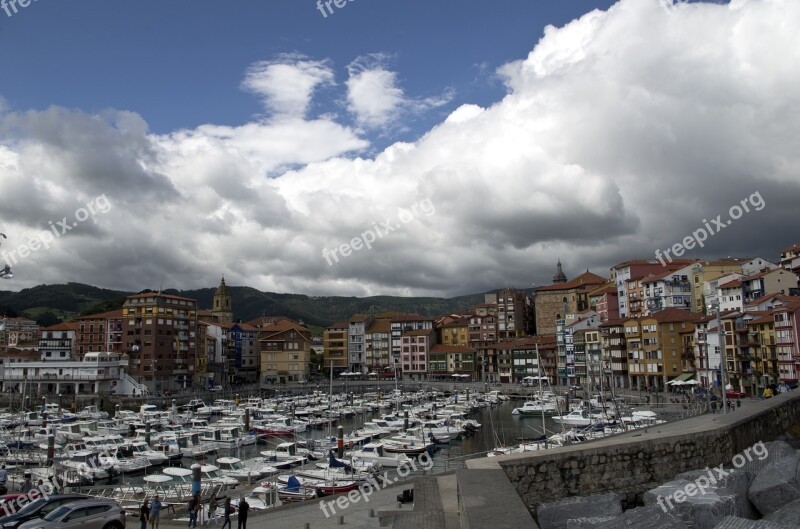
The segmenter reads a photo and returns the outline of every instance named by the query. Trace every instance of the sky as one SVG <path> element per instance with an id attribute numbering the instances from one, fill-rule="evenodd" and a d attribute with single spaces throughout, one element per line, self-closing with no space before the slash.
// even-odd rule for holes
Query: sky
<path id="1" fill-rule="evenodd" d="M 458 295 L 500 288 L 550 284 L 559 258 L 569 279 L 587 270 L 607 277 L 610 265 L 633 258 L 757 256 L 777 261 L 781 249 L 799 241 L 800 135 L 800 3 L 792 0 L 733 0 L 729 2 L 526 0 L 339 0 L 339 4 L 302 0 L 53 1 L 33 0 L 25 6 L 5 0 L 0 6 L 0 210 L 0 257 L 15 273 L 0 289 L 16 290 L 44 283 L 80 282 L 119 290 L 214 287 L 224 273 L 227 284 L 312 295 Z"/>

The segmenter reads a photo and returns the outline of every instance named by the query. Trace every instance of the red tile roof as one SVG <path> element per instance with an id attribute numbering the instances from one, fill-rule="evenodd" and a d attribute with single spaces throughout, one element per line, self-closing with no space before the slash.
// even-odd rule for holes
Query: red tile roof
<path id="1" fill-rule="evenodd" d="M 123 316 L 123 311 L 124 310 L 120 309 L 99 313 L 88 315 L 78 317 L 77 320 L 103 319 L 122 318 Z"/>
<path id="2" fill-rule="evenodd" d="M 606 283 L 608 279 L 587 271 L 575 278 L 565 283 L 558 283 L 546 286 L 538 287 L 534 290 L 537 292 L 550 291 L 563 291 L 594 286 Z"/>
<path id="3" fill-rule="evenodd" d="M 63 322 L 51 326 L 38 329 L 41 331 L 78 331 L 80 328 L 80 324 L 76 322 Z"/>

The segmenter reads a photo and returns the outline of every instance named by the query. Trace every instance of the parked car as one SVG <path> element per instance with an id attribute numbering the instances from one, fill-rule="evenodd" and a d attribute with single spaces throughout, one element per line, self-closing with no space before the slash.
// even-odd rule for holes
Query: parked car
<path id="1" fill-rule="evenodd" d="M 726 398 L 729 399 L 742 398 L 746 397 L 746 393 L 734 390 L 726 390 Z"/>
<path id="2" fill-rule="evenodd" d="M 19 529 L 124 529 L 126 525 L 125 511 L 118 502 L 112 499 L 92 499 L 63 504 L 50 512 L 42 518 L 30 520 L 20 525 Z"/>
<path id="3" fill-rule="evenodd" d="M 88 496 L 79 494 L 62 494 L 37 499 L 32 502 L 26 504 L 14 512 L 15 508 L 20 505 L 15 502 L 11 502 L 3 508 L 2 513 L 9 512 L 12 514 L 0 517 L 0 529 L 16 529 L 29 520 L 39 520 L 44 516 L 56 509 L 67 503 L 76 502 L 92 499 Z"/>

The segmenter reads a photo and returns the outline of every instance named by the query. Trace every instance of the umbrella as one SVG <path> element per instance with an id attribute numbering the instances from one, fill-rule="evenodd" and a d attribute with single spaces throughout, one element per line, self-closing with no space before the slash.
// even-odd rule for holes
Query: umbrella
<path id="1" fill-rule="evenodd" d="M 700 384 L 700 382 L 694 379 L 686 381 L 685 380 L 684 384 L 692 385 L 696 385 Z"/>

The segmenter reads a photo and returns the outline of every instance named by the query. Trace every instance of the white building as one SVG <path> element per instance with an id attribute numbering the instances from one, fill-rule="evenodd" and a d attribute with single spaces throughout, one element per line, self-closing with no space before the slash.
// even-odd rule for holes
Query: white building
<path id="1" fill-rule="evenodd" d="M 64 360 L 18 362 L 4 364 L 4 388 L 22 392 L 25 385 L 29 391 L 36 387 L 38 394 L 100 394 L 133 395 L 134 391 L 138 394 L 145 388 L 134 381 L 127 373 L 128 359 L 115 353 L 93 352 L 85 355 L 82 361 Z"/>

